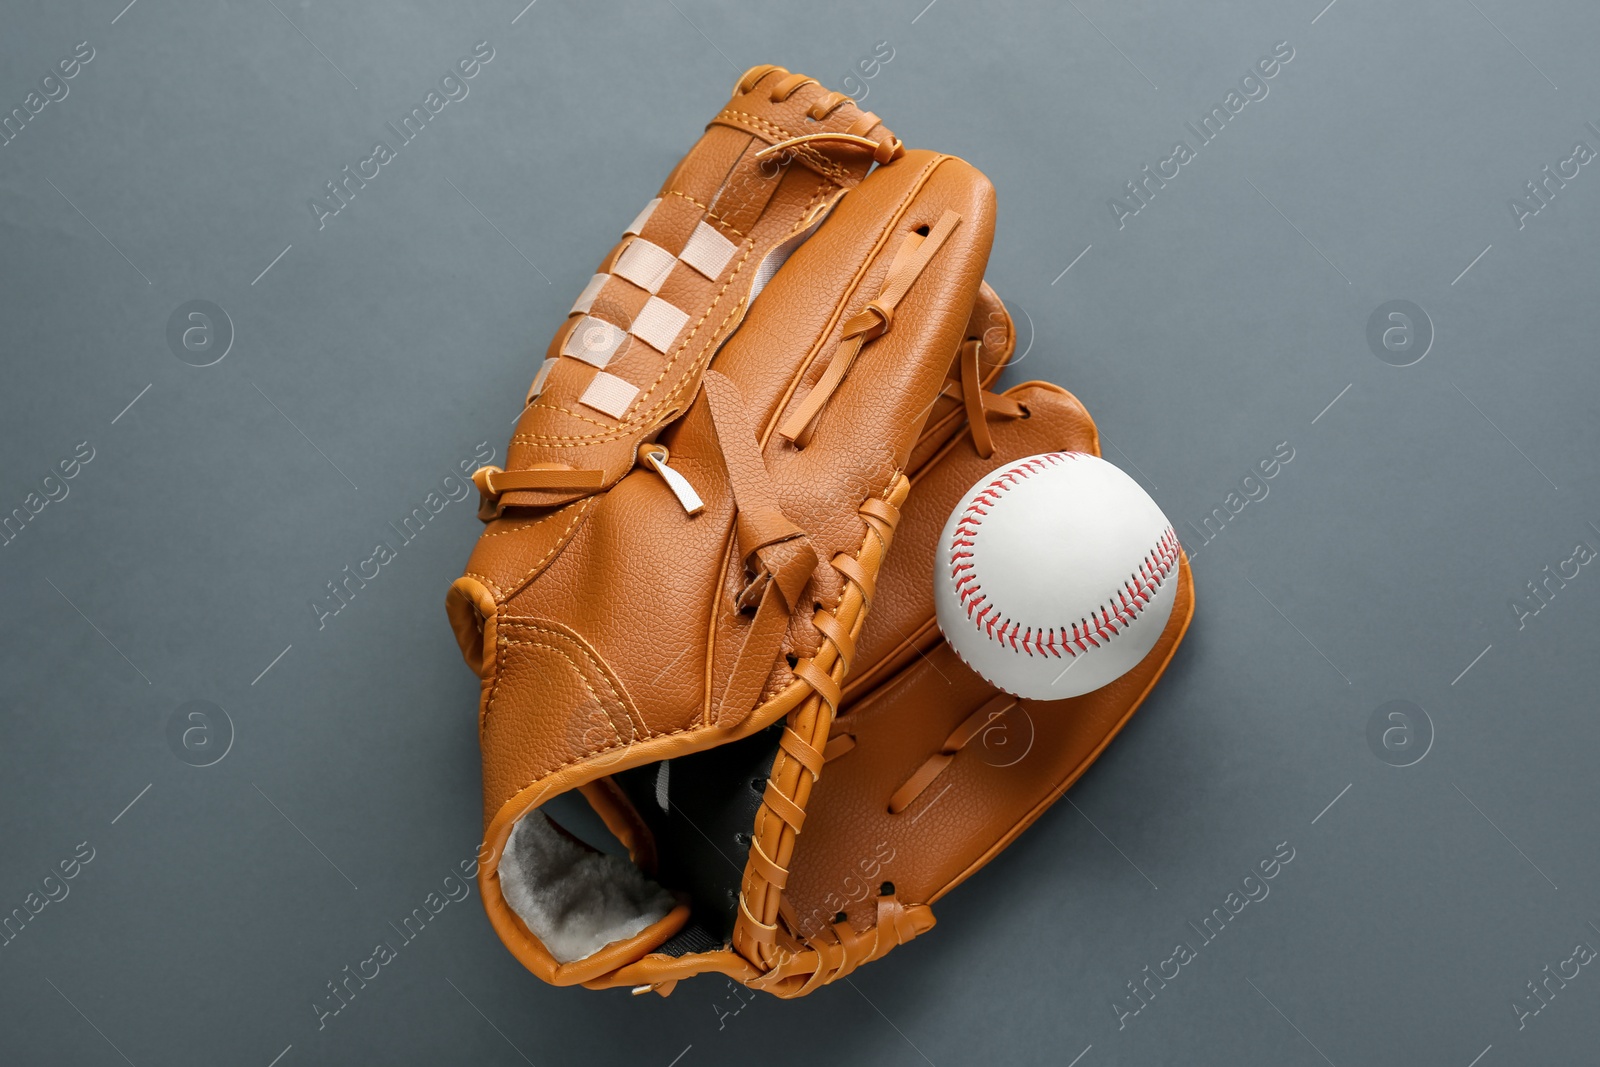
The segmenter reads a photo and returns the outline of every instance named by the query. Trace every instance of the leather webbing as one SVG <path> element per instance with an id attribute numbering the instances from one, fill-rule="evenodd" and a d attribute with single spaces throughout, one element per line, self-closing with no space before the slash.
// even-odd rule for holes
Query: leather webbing
<path id="1" fill-rule="evenodd" d="M 831 562 L 832 566 L 860 589 L 866 605 L 869 609 L 873 596 L 875 585 L 873 580 L 854 558 L 840 553 Z"/>
<path id="2" fill-rule="evenodd" d="M 856 642 L 832 614 L 825 612 L 818 612 L 813 615 L 813 623 L 819 631 L 837 647 L 840 659 L 844 661 L 847 672 L 854 659 L 856 648 Z"/>
<path id="3" fill-rule="evenodd" d="M 789 872 L 772 861 L 761 848 L 758 842 L 753 842 L 748 856 L 750 864 L 769 882 L 774 886 L 780 889 L 785 888 Z"/>
<path id="4" fill-rule="evenodd" d="M 780 739 L 780 748 L 807 769 L 814 781 L 819 778 L 826 758 L 824 753 L 820 752 L 809 744 L 790 727 L 786 727 Z"/>
<path id="5" fill-rule="evenodd" d="M 813 660 L 808 659 L 800 662 L 794 670 L 794 674 L 813 688 L 831 708 L 836 709 L 842 698 L 842 691 L 839 683 L 834 680 L 830 674 L 817 667 Z"/>
<path id="6" fill-rule="evenodd" d="M 805 818 L 805 810 L 769 781 L 763 795 L 763 804 L 787 824 L 798 834 L 802 828 Z"/>
<path id="7" fill-rule="evenodd" d="M 847 670 L 840 646 L 828 635 L 834 629 L 852 636 L 862 621 L 871 584 L 868 575 L 876 572 L 892 540 L 900 515 L 898 508 L 910 483 L 899 473 L 893 488 L 879 502 L 859 509 L 868 529 L 857 558 L 840 553 L 827 573 L 843 577 L 846 583 L 834 612 L 815 611 L 813 618 L 828 616 L 838 621 L 836 626 L 824 621 L 819 628 L 823 638 L 817 654 L 796 664 L 793 675 L 813 691 L 790 715 L 756 818 L 752 844 L 760 849 L 761 858 L 748 862 L 739 895 L 740 913 L 732 938 L 733 949 L 767 973 L 749 984 L 788 996 L 802 972 L 819 983 L 852 968 L 879 945 L 889 946 L 887 939 L 850 935 L 849 950 L 837 944 L 819 967 L 817 954 L 796 937 L 793 917 L 784 920 L 785 895 L 766 864 L 787 872 L 807 802 L 817 781 L 820 762 L 839 751 L 828 737 L 840 697 L 840 679 Z M 932 925 L 931 912 L 918 905 L 916 933 Z M 763 916 L 771 916 L 770 924 L 757 919 L 751 901 Z M 788 929 L 779 929 L 779 919 L 789 923 Z M 841 738 L 846 748 L 854 742 Z"/>

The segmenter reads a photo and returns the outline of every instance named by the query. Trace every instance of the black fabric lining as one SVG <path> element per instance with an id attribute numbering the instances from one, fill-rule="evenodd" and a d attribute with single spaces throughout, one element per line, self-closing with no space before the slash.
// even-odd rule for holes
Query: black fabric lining
<path id="1" fill-rule="evenodd" d="M 725 942 L 716 940 L 704 927 L 696 923 L 692 923 L 659 947 L 656 952 L 675 957 L 696 953 L 712 951 L 723 947 Z"/>
<path id="2" fill-rule="evenodd" d="M 614 776 L 654 835 L 659 866 L 654 878 L 668 889 L 688 892 L 691 898 L 691 923 L 656 951 L 674 956 L 717 948 L 729 943 L 738 909 L 738 893 L 750 844 L 750 835 L 784 727 L 781 722 L 750 737 L 706 751 L 668 761 L 668 810 L 663 812 L 656 797 L 660 763 L 631 769 Z"/>

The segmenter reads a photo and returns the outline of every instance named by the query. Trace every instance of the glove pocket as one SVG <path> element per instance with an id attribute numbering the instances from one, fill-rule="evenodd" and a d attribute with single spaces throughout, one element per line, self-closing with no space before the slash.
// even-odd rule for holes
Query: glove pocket
<path id="1" fill-rule="evenodd" d="M 930 906 L 994 858 L 1079 779 L 1128 722 L 1164 672 L 1185 633 L 1194 609 L 1192 581 L 1186 557 L 1181 563 L 1177 602 L 1157 644 L 1135 668 L 1102 689 L 1061 701 L 1026 701 L 996 690 L 966 666 L 943 641 L 847 709 L 835 722 L 823 787 L 811 801 L 805 832 L 798 843 L 787 893 L 802 936 L 841 920 L 861 932 L 879 923 L 878 897 L 892 893 L 907 908 Z"/>
<path id="2" fill-rule="evenodd" d="M 942 428 L 943 445 L 923 462 L 912 477 L 912 487 L 896 535 L 896 548 L 886 562 L 879 584 L 882 591 L 864 629 L 855 663 L 845 687 L 846 704 L 876 687 L 941 640 L 935 620 L 932 584 L 929 579 L 936 543 L 952 508 L 979 478 L 1008 460 L 1049 451 L 1078 451 L 1099 454 L 1098 434 L 1091 418 L 1077 398 L 1057 385 L 1029 381 L 1007 390 L 996 398 L 1008 405 L 1002 410 L 987 400 L 992 454 L 980 455 L 965 418 L 955 429 Z M 965 415 L 959 405 L 953 414 Z"/>

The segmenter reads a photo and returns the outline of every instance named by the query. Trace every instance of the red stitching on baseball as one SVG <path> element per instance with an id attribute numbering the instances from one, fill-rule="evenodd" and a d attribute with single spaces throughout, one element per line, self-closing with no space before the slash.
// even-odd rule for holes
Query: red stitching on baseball
<path id="1" fill-rule="evenodd" d="M 972 560 L 980 527 L 991 509 L 1018 481 L 1082 455 L 1078 453 L 1053 452 L 1022 461 L 998 475 L 972 499 L 958 521 L 949 559 L 958 600 L 979 632 L 993 640 L 998 626 L 1000 643 L 1030 655 L 1061 657 L 1063 651 L 1070 657 L 1109 642 L 1141 614 L 1177 567 L 1182 548 L 1174 530 L 1169 525 L 1127 580 L 1105 603 L 1071 625 L 1071 637 L 1061 625 L 1059 646 L 1055 629 L 1035 630 L 1030 626 L 1018 639 L 1021 624 L 999 614 L 982 593 L 982 585 L 974 571 Z"/>

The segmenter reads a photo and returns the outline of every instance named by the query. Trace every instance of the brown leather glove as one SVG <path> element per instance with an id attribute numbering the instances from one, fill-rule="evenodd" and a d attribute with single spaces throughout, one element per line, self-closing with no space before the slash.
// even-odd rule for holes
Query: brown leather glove
<path id="1" fill-rule="evenodd" d="M 665 993 L 685 971 L 682 954 L 716 949 L 720 899 L 761 891 L 778 893 L 780 918 L 774 949 L 758 973 L 729 972 L 747 984 L 784 997 L 802 996 L 934 926 L 931 905 L 1007 846 L 1086 770 L 1146 697 L 1180 643 L 1193 613 L 1192 576 L 1183 558 L 1174 610 L 1156 646 L 1131 672 L 1100 690 L 1068 700 L 1036 703 L 1001 694 L 963 664 L 943 641 L 936 624 L 931 582 L 936 544 L 950 510 L 979 478 L 1003 464 L 1037 453 L 1064 450 L 1100 453 L 1094 423 L 1075 397 L 1051 383 L 1027 382 L 998 395 L 986 391 L 1013 352 L 1010 319 L 985 285 L 944 389 L 906 469 L 914 484 L 898 524 L 893 552 L 879 573 L 873 603 L 824 753 L 823 772 L 781 887 L 763 886 L 732 863 L 771 815 L 757 810 L 755 788 L 772 765 L 778 741 L 762 734 L 719 749 L 671 760 L 666 771 L 640 767 L 614 776 L 658 848 L 662 879 L 690 890 L 699 907 L 692 925 L 630 971 L 630 979 Z"/>
<path id="2" fill-rule="evenodd" d="M 796 941 L 783 916 L 783 888 L 874 587 L 910 485 L 906 472 L 922 426 L 966 401 L 940 393 L 977 303 L 993 230 L 993 191 L 980 173 L 956 158 L 906 149 L 875 117 L 802 75 L 760 66 L 742 76 L 732 99 L 603 263 L 553 340 L 512 439 L 506 470 L 485 467 L 476 476 L 488 525 L 446 604 L 464 656 L 480 676 L 486 831 L 479 883 L 494 928 L 529 970 L 556 984 L 669 986 L 679 977 L 714 970 L 754 984 L 795 955 Z M 653 836 L 643 809 L 699 786 L 742 814 L 746 851 L 716 860 L 733 867 L 735 890 L 707 897 L 703 870 Z M 592 850 L 547 819 L 540 806 L 578 789 L 626 850 L 628 858 Z M 696 753 L 759 769 L 735 778 L 673 773 L 672 759 Z"/>
<path id="3" fill-rule="evenodd" d="M 1187 557 L 1180 557 L 1179 583 L 1172 613 L 1156 645 L 1134 669 L 1101 689 L 1065 701 L 1028 701 L 999 692 L 966 666 L 941 638 L 935 619 L 932 584 L 936 543 L 952 508 L 981 477 L 1005 463 L 1047 451 L 1100 452 L 1095 425 L 1076 397 L 1052 383 L 1027 382 L 996 396 L 982 393 L 984 433 L 961 432 L 913 475 L 913 489 L 897 530 L 895 552 L 878 577 L 880 593 L 858 646 L 856 662 L 825 752 L 824 783 L 812 801 L 784 892 L 788 920 L 806 949 L 761 980 L 778 995 L 795 996 L 849 972 L 935 924 L 930 906 L 997 855 L 1076 781 L 1129 719 L 1164 671 L 1193 617 L 1193 585 Z M 993 442 L 987 456 L 974 443 L 986 436 Z"/>
<path id="4" fill-rule="evenodd" d="M 1012 323 L 995 294 L 977 283 L 992 226 L 987 184 L 958 161 L 903 150 L 873 117 L 780 68 L 756 68 L 592 282 L 553 342 L 511 446 L 510 472 L 480 471 L 487 530 L 449 604 L 465 655 L 482 676 L 487 837 L 480 881 L 490 918 L 511 950 L 546 981 L 670 992 L 678 979 L 711 970 L 789 998 L 838 978 L 934 925 L 930 905 L 1001 850 L 1082 773 L 1131 715 L 1169 661 L 1192 615 L 1191 574 L 1183 561 L 1177 605 L 1157 646 L 1130 674 L 1091 695 L 1050 703 L 1019 701 L 989 688 L 939 640 L 930 582 L 935 542 L 949 509 L 978 477 L 1004 462 L 1046 450 L 1099 451 L 1092 421 L 1071 394 L 1044 382 L 987 392 L 1013 351 Z M 595 851 L 536 810 L 576 788 L 624 847 L 628 857 Z M 663 229 L 656 211 L 681 199 L 697 206 Z M 665 318 L 644 293 L 651 285 L 686 316 Z M 613 402 L 600 365 L 634 391 Z M 866 136 L 880 170 L 864 181 Z M 845 188 L 859 188 L 823 223 Z M 894 530 L 902 546 L 883 563 Z"/>

